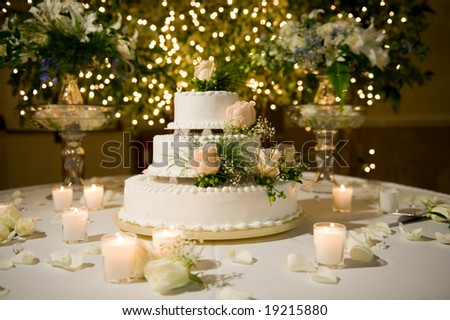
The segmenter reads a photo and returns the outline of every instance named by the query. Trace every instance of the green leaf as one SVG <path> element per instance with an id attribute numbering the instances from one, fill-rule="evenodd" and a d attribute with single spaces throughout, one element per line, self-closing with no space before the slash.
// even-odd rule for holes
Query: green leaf
<path id="1" fill-rule="evenodd" d="M 342 107 L 345 103 L 346 97 L 350 82 L 350 67 L 344 62 L 339 62 L 337 61 L 328 68 L 328 72 L 329 78 L 335 92 L 336 96 L 340 98 L 340 104 Z"/>

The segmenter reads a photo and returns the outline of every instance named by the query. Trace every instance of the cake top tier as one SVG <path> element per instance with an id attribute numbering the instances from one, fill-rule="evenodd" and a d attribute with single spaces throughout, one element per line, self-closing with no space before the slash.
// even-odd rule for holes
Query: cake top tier
<path id="1" fill-rule="evenodd" d="M 226 112 L 227 108 L 238 100 L 237 94 L 233 92 L 221 91 L 207 91 L 205 92 L 179 92 L 175 93 L 174 108 L 174 121 L 168 124 L 167 129 L 175 130 L 178 129 L 223 129 L 226 122 Z"/>

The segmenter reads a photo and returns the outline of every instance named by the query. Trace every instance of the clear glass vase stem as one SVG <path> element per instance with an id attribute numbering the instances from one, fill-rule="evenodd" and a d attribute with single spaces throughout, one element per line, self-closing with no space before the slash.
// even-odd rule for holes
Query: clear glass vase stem
<path id="1" fill-rule="evenodd" d="M 83 177 L 82 179 L 84 165 L 84 161 L 85 152 L 82 146 L 82 141 L 85 134 L 78 130 L 68 130 L 60 132 L 60 134 L 64 143 L 62 150 L 62 154 L 64 170 L 64 184 L 73 188 L 74 193 L 74 197 L 78 198 L 82 195 L 83 187 Z"/>
<path id="2" fill-rule="evenodd" d="M 317 141 L 315 148 L 316 171 L 315 176 L 310 182 L 305 184 L 302 188 L 304 191 L 320 193 L 331 193 L 333 186 L 338 185 L 335 180 L 333 167 L 334 161 L 334 140 L 337 130 L 318 129 L 314 130 Z"/>

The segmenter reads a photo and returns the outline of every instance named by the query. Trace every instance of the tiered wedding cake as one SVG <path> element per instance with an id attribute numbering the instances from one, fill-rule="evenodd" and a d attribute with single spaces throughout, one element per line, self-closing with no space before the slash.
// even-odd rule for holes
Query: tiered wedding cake
<path id="1" fill-rule="evenodd" d="M 181 92 L 175 94 L 174 112 L 174 122 L 168 124 L 167 129 L 173 130 L 173 134 L 155 136 L 153 143 L 153 162 L 143 174 L 133 176 L 125 181 L 124 204 L 119 213 L 117 221 L 120 228 L 150 234 L 153 227 L 166 226 L 174 226 L 201 233 L 203 238 L 215 239 L 240 238 L 248 234 L 254 236 L 267 234 L 257 230 L 279 230 L 283 231 L 289 229 L 287 225 L 298 218 L 301 212 L 297 200 L 296 182 L 280 178 L 293 172 L 290 167 L 282 169 L 279 165 L 284 157 L 276 150 L 261 149 L 258 136 L 247 130 L 255 121 L 254 104 L 238 101 L 237 94 L 225 91 L 209 91 L 205 92 Z M 233 128 L 232 133 L 223 131 L 225 127 Z M 299 179 L 299 169 L 293 169 Z M 217 129 L 220 133 L 214 134 Z"/>

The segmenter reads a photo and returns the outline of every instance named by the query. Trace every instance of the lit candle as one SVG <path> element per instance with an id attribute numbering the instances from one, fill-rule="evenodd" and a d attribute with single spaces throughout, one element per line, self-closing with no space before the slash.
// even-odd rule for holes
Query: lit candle
<path id="1" fill-rule="evenodd" d="M 383 213 L 390 213 L 394 212 L 399 209 L 398 208 L 398 196 L 399 192 L 398 189 L 392 188 L 381 188 L 380 190 L 379 197 L 379 201 L 380 211 Z"/>
<path id="2" fill-rule="evenodd" d="M 85 205 L 90 209 L 95 210 L 102 209 L 103 207 L 103 203 L 104 189 L 103 185 L 93 184 L 89 186 L 84 186 L 83 191 L 84 189 L 84 193 Z"/>
<path id="3" fill-rule="evenodd" d="M 64 209 L 61 215 L 61 219 L 63 234 L 63 241 L 70 244 L 75 243 L 84 242 L 87 238 L 87 230 L 88 216 L 88 212 L 87 208 L 82 208 L 70 207 L 65 209 Z"/>
<path id="4" fill-rule="evenodd" d="M 111 234 L 103 236 L 101 240 L 101 245 L 103 258 L 104 272 L 104 277 L 107 282 L 116 283 L 126 283 L 132 280 L 134 275 L 135 263 L 135 254 L 137 238 L 136 234 L 119 232 L 120 233 Z"/>
<path id="5" fill-rule="evenodd" d="M 320 222 L 313 225 L 313 233 L 315 248 L 315 252 L 316 262 L 320 265 L 324 265 L 333 268 L 341 267 L 343 263 L 344 246 L 346 237 L 346 228 L 343 224 L 328 222 Z"/>
<path id="6" fill-rule="evenodd" d="M 165 248 L 169 247 L 172 244 L 179 238 L 183 237 L 183 231 L 180 229 L 176 229 L 173 227 L 168 228 L 152 228 L 152 243 L 155 250 L 157 254 L 161 255 Z"/>
<path id="7" fill-rule="evenodd" d="M 59 187 L 53 187 L 52 190 L 52 196 L 54 205 L 54 209 L 56 212 L 60 212 L 65 208 L 69 207 L 72 205 L 73 195 L 73 191 L 72 187 L 66 186 L 61 186 Z"/>
<path id="8" fill-rule="evenodd" d="M 350 212 L 352 207 L 352 200 L 353 188 L 351 187 L 346 187 L 343 185 L 338 186 L 340 187 L 335 186 L 332 191 L 333 203 L 333 210 L 339 212 Z"/>

